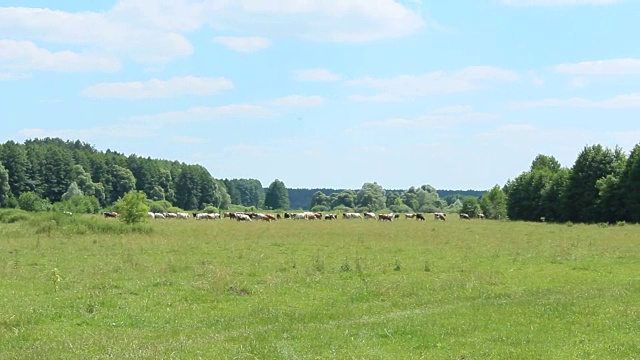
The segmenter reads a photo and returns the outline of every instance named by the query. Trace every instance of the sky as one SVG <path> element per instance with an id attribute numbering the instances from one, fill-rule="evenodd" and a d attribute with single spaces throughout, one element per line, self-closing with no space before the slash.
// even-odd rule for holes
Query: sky
<path id="1" fill-rule="evenodd" d="M 640 0 L 270 0 L 0 1 L 0 143 L 50 137 L 87 142 L 98 150 L 204 165 L 215 178 L 255 178 L 266 187 L 277 178 L 290 188 L 361 188 L 365 182 L 376 182 L 389 190 L 429 184 L 439 189 L 490 189 L 526 171 L 537 154 L 551 155 L 570 168 L 583 147 L 596 144 L 629 151 L 640 142 Z"/>

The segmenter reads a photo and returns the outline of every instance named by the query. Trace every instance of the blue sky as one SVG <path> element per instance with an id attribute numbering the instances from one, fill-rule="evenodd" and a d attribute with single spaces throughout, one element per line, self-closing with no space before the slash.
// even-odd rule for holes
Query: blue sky
<path id="1" fill-rule="evenodd" d="M 389 189 L 430 184 L 440 189 L 487 189 L 525 172 L 536 154 L 554 155 L 563 165 L 571 166 L 580 150 L 592 143 L 629 150 L 640 141 L 640 45 L 640 2 L 632 0 L 459 0 L 455 1 L 385 0 L 224 0 L 18 1 L 0 1 L 0 142 L 47 137 L 81 140 L 103 150 L 202 164 L 217 178 L 256 178 L 266 186 L 278 178 L 291 188 L 307 187 L 360 188 L 364 182 L 374 181 Z"/>

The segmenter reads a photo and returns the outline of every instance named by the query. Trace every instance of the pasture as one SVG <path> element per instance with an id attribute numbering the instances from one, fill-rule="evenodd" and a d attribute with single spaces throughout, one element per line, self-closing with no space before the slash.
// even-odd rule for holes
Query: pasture
<path id="1" fill-rule="evenodd" d="M 461 221 L 453 217 L 445 222 L 400 219 L 390 222 L 360 220 L 251 222 L 178 220 L 150 221 L 131 232 L 116 220 L 90 216 L 31 215 L 0 225 L 0 353 L 3 359 L 527 359 L 640 359 L 640 227 L 529 223 L 480 220 Z"/>

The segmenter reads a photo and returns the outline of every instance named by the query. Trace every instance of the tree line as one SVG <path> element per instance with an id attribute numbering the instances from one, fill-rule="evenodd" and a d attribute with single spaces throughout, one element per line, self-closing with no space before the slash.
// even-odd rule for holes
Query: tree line
<path id="1" fill-rule="evenodd" d="M 528 171 L 524 172 L 514 179 L 508 181 L 503 188 L 508 200 L 507 207 L 509 218 L 514 220 L 593 223 L 640 222 L 640 143 L 632 149 L 628 156 L 619 146 L 613 149 L 597 145 L 584 146 L 571 168 L 563 167 L 553 156 L 539 155 L 534 159 Z"/>
<path id="2" fill-rule="evenodd" d="M 99 151 L 89 144 L 78 141 L 65 141 L 57 138 L 30 139 L 21 144 L 10 140 L 0 146 L 0 207 L 18 207 L 31 210 L 49 210 L 56 204 L 64 203 L 66 208 L 82 212 L 96 212 L 110 207 L 132 190 L 144 193 L 151 210 L 162 212 L 174 207 L 181 209 L 231 209 L 235 208 L 282 209 L 349 210 L 377 211 L 384 209 L 392 209 L 397 212 L 457 210 L 463 206 L 463 194 L 454 194 L 441 199 L 435 189 L 428 185 L 401 190 L 385 190 L 376 183 L 365 183 L 360 190 L 342 190 L 322 189 L 326 192 L 304 189 L 287 189 L 284 183 L 276 178 L 266 189 L 257 179 L 216 179 L 204 167 L 167 160 L 146 158 L 133 154 L 128 156 L 111 150 Z"/>

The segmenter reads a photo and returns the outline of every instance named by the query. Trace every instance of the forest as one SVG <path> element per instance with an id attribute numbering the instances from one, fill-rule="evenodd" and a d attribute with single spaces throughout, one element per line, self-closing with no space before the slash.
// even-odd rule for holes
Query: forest
<path id="1" fill-rule="evenodd" d="M 301 209 L 318 211 L 435 212 L 464 212 L 473 217 L 482 213 L 488 218 L 534 221 L 602 223 L 614 223 L 619 221 L 638 222 L 640 218 L 640 143 L 628 155 L 619 148 L 611 149 L 598 145 L 585 146 L 571 168 L 564 167 L 551 155 L 538 155 L 532 162 L 530 170 L 488 190 L 437 190 L 428 184 L 403 189 L 385 189 L 375 182 L 364 183 L 360 189 L 288 189 L 281 180 L 276 179 L 266 188 L 259 180 L 215 178 L 201 165 L 122 154 L 112 150 L 100 151 L 88 143 L 52 138 L 26 140 L 23 144 L 10 141 L 0 145 L 0 207 L 17 208 L 32 211 L 61 210 L 90 213 L 107 210 L 131 191 L 140 191 L 152 211 L 168 211 L 172 209 L 213 211 L 254 209 L 275 210 Z"/>

